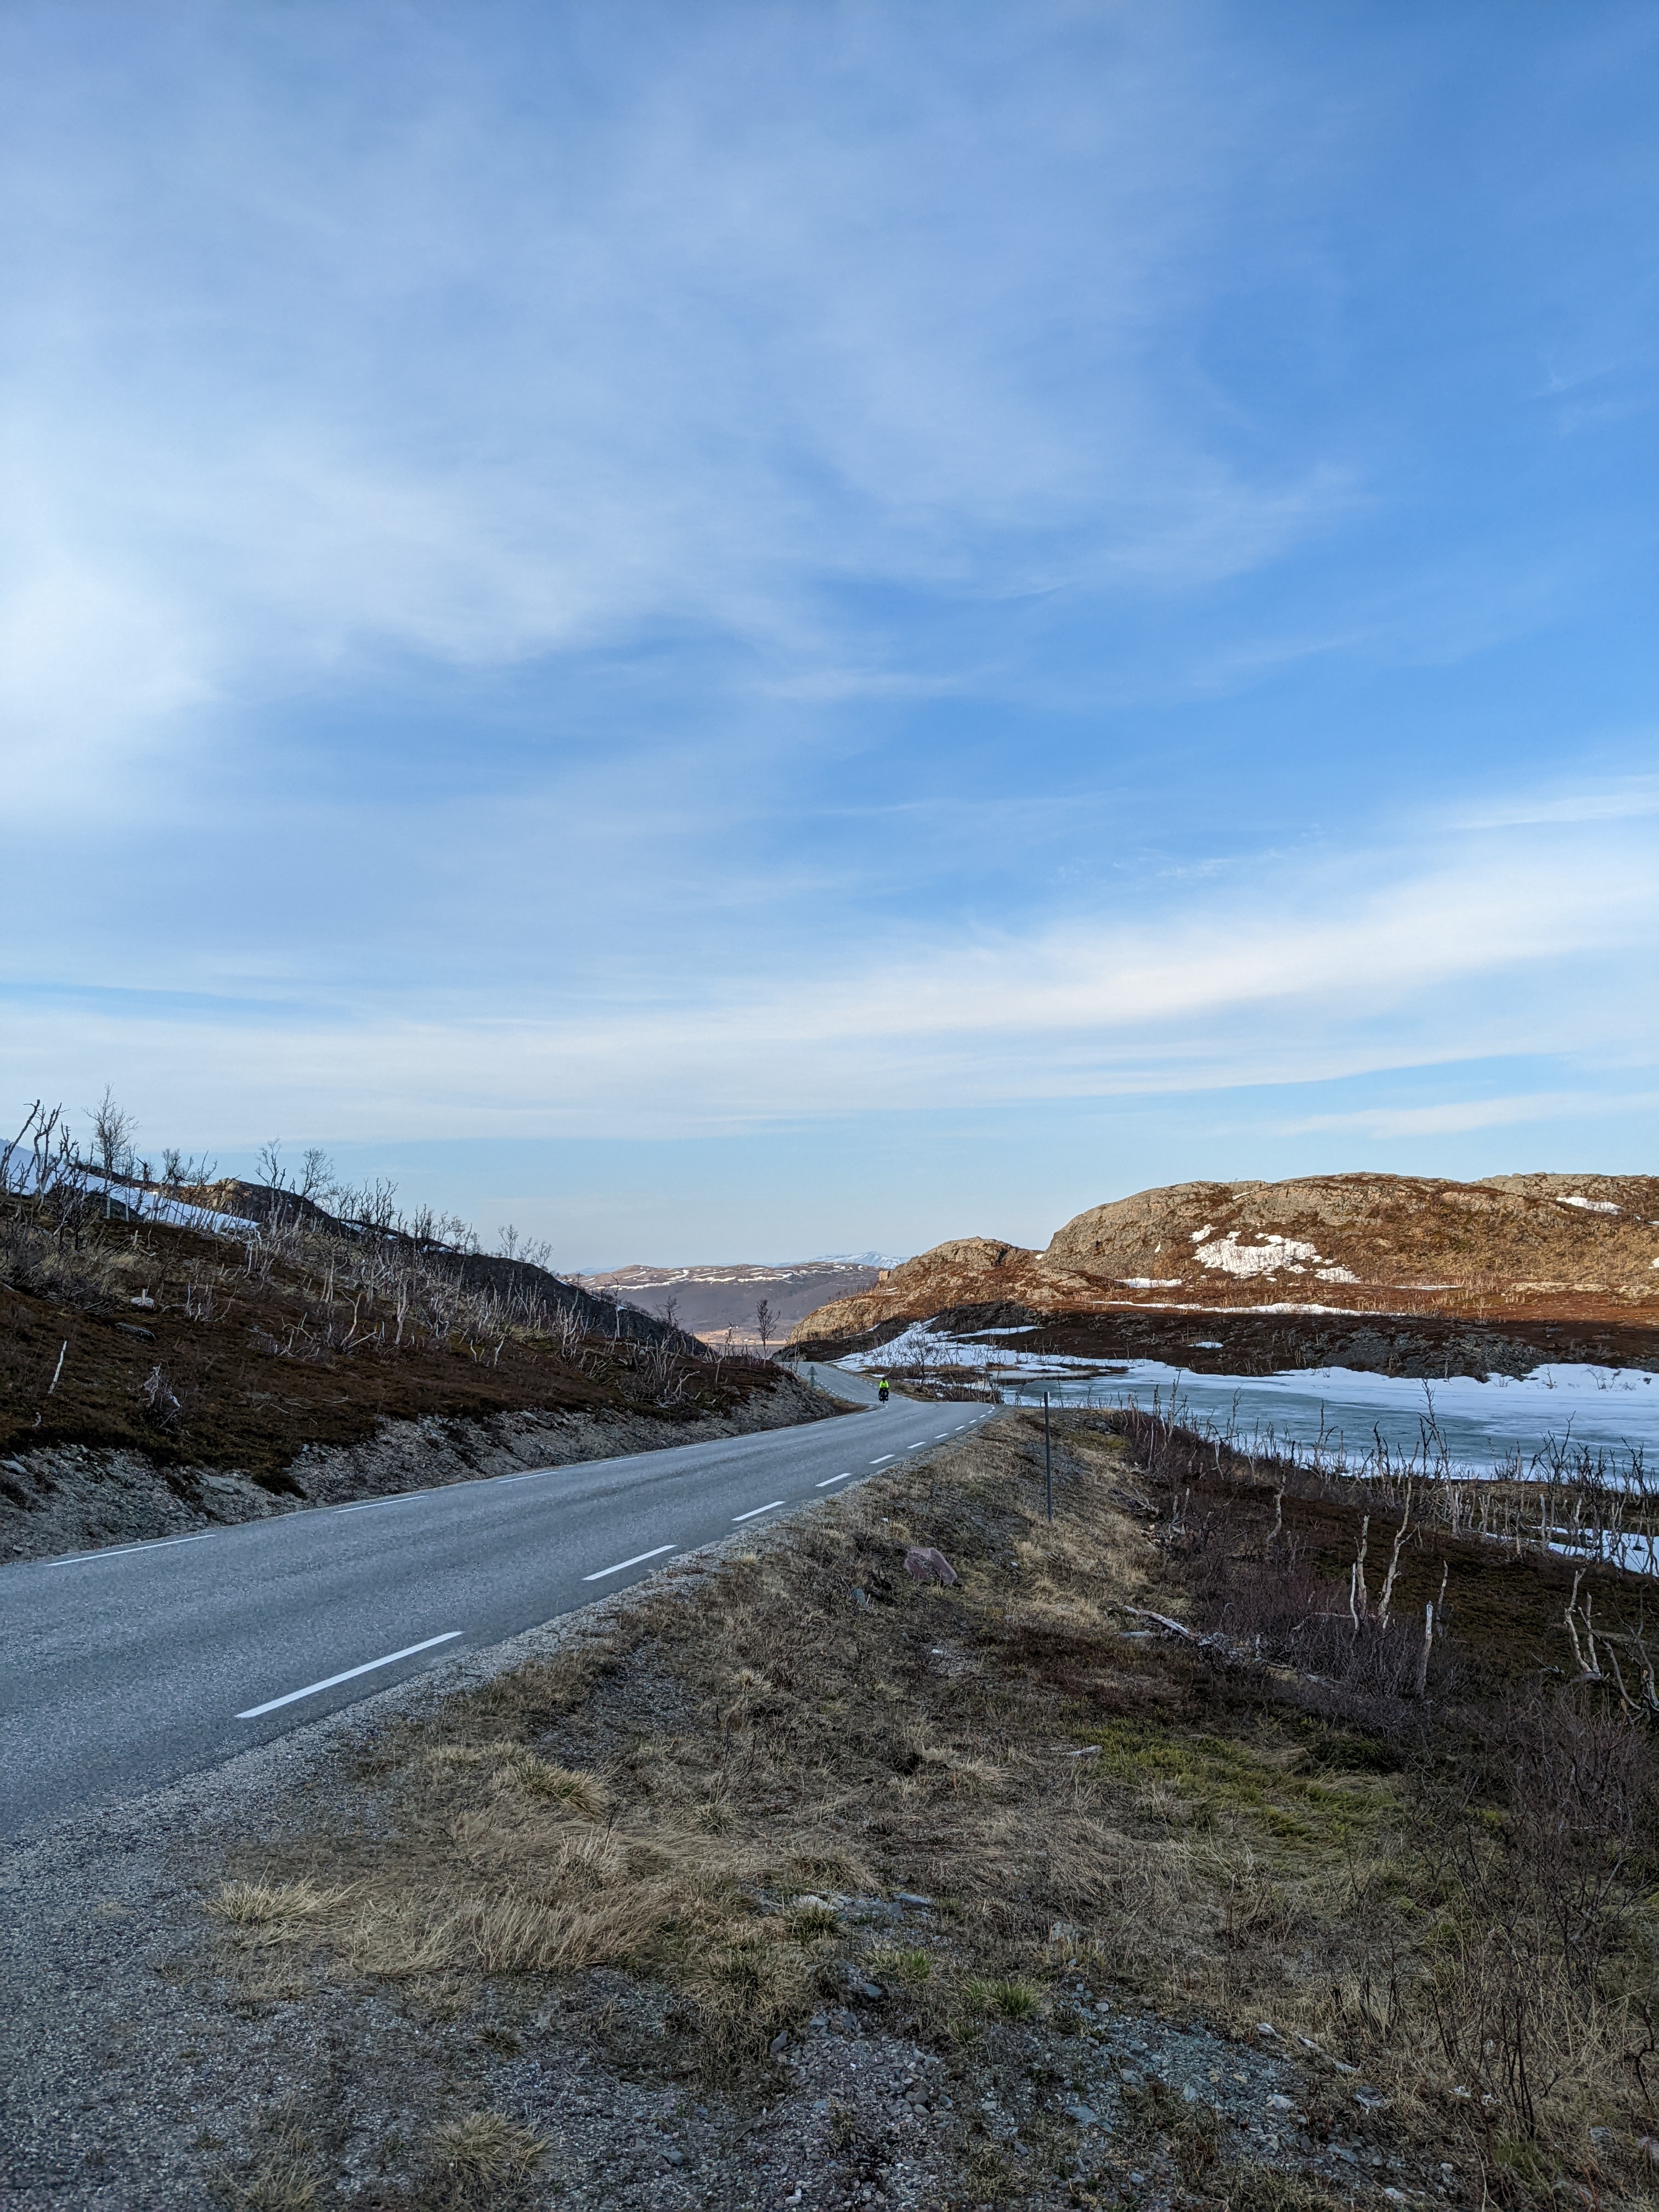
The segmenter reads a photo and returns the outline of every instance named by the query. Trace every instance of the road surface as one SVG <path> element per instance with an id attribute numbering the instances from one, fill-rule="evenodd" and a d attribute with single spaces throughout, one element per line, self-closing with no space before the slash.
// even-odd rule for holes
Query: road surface
<path id="1" fill-rule="evenodd" d="M 456 1651 L 490 1645 L 641 1578 L 689 1549 L 769 1522 L 968 1431 L 994 1409 L 971 1404 L 925 1404 L 894 1397 L 886 1407 L 798 1427 L 477 1481 L 0 1570 L 0 1835 L 26 1838 L 56 1821 L 139 1796 L 370 1695 Z M 839 1395 L 864 1396 L 867 1385 L 826 1370 L 823 1381 Z"/>

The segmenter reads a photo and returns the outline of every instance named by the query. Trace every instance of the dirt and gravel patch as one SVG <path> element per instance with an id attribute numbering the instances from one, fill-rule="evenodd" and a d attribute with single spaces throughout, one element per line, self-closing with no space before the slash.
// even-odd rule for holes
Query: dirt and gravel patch
<path id="1" fill-rule="evenodd" d="M 53 2208 L 596 2206 L 1186 2206 L 1276 2212 L 1338 2203 L 1634 2203 L 1643 2185 L 1640 2002 L 1652 1975 L 1650 1750 L 1599 1706 L 1528 1703 L 1553 1662 L 1547 1565 L 1435 1535 L 1455 1575 L 1413 1549 L 1400 1581 L 1449 1591 L 1454 1631 L 1417 1700 L 1388 1631 L 1327 1639 L 1316 1667 L 1283 1656 L 1355 1534 L 1340 1502 L 1262 1492 L 1215 1450 L 1125 1417 L 1067 1416 L 1058 1425 L 1056 1520 L 1042 1519 L 1038 1431 L 1016 1414 L 753 1540 L 730 1539 L 617 1599 L 398 1690 L 131 1811 L 14 1854 L 9 1870 L 11 2202 Z M 1631 1811 L 1619 1863 L 1549 1796 L 1547 1757 L 1562 1741 L 1597 1753 Z M 1601 1882 L 1568 1957 L 1550 1916 L 1597 1872 Z M 923 1544 L 943 1549 L 959 1579 L 919 1583 L 904 1559 Z M 1475 1571 L 1507 1576 L 1510 1602 L 1457 1609 Z M 1522 1979 L 1504 1981 L 1480 1932 L 1498 1917 Z M 1540 1859 L 1535 1802 L 1571 1847 Z M 1516 2047 L 1534 2063 L 1529 2110 L 1516 2087 Z M 1526 1627 L 1484 1656 L 1486 1621 Z"/>

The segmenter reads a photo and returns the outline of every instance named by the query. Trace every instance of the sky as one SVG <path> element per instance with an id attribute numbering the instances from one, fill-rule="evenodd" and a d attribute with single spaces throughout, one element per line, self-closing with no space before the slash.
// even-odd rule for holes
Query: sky
<path id="1" fill-rule="evenodd" d="M 1158 5 L 486 0 L 13 0 L 0 16 L 0 1105 L 118 1095 L 153 1158 L 169 1144 L 246 1171 L 265 1139 L 398 1181 L 401 1198 L 548 1240 L 564 1268 L 915 1249 L 969 1232 L 1039 1244 L 1079 1209 L 1158 1182 L 1360 1169 L 1470 1176 L 1528 1169 L 1656 1170 L 1659 667 L 1654 608 L 1659 329 L 1659 11 L 1616 3 Z"/>

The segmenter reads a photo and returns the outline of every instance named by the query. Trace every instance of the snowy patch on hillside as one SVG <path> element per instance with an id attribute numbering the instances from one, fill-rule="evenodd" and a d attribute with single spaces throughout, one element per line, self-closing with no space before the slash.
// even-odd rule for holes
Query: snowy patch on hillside
<path id="1" fill-rule="evenodd" d="M 254 1221 L 185 1202 L 158 1188 L 82 1166 L 65 1171 L 57 1164 L 49 1162 L 43 1175 L 40 1163 L 30 1154 L 8 1152 L 0 1157 L 0 1189 L 21 1195 L 33 1195 L 38 1183 L 66 1195 L 76 1190 L 95 1200 L 107 1197 L 132 1218 L 207 1234 L 258 1238 L 261 1231 Z"/>
<path id="2" fill-rule="evenodd" d="M 1240 1245 L 1238 1231 L 1233 1230 L 1215 1244 L 1200 1244 L 1194 1255 L 1201 1266 L 1245 1279 L 1276 1273 L 1280 1270 L 1300 1274 L 1311 1264 L 1319 1279 L 1332 1281 L 1356 1281 L 1351 1270 L 1327 1262 L 1313 1244 L 1272 1233 L 1258 1244 Z M 1194 1243 L 1210 1233 L 1207 1229 L 1194 1233 Z"/>

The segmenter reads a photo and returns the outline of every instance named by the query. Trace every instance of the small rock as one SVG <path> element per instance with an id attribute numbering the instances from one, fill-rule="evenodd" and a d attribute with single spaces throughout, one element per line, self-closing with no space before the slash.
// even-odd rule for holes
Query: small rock
<path id="1" fill-rule="evenodd" d="M 671 2147 L 665 2149 L 662 2154 L 665 2160 L 669 2165 L 678 2167 L 684 2164 L 684 2154 L 676 2148 Z"/>
<path id="2" fill-rule="evenodd" d="M 1261 2021 L 1257 2023 L 1256 2032 L 1262 2036 L 1277 2039 L 1277 2032 L 1270 2022 Z"/>
<path id="3" fill-rule="evenodd" d="M 931 1898 L 919 1893 L 900 1891 L 894 1893 L 895 1901 L 902 1905 L 915 1907 L 931 1908 L 933 1902 Z"/>
<path id="4" fill-rule="evenodd" d="M 1267 2107 L 1271 2110 L 1280 2112 L 1290 2112 L 1295 2110 L 1294 2100 L 1282 2094 L 1275 2094 L 1268 2096 L 1266 2100 Z"/>
<path id="5" fill-rule="evenodd" d="M 884 1995 L 884 1990 L 880 1984 L 872 1982 L 866 1982 L 856 1985 L 856 1994 L 868 2002 L 880 2002 Z"/>
<path id="6" fill-rule="evenodd" d="M 1199 2092 L 1195 2085 L 1190 2081 L 1182 2085 L 1182 2100 L 1188 2104 L 1194 2104 L 1198 2101 Z"/>
<path id="7" fill-rule="evenodd" d="M 787 2049 L 790 2039 L 787 2031 L 784 2029 L 773 2038 L 768 2046 L 769 2055 L 775 2057 L 781 2055 Z"/>
<path id="8" fill-rule="evenodd" d="M 1081 2103 L 1075 2102 L 1066 2105 L 1063 2109 L 1065 2117 L 1079 2126 L 1092 2126 L 1099 2124 L 1098 2115 L 1091 2106 Z"/>

